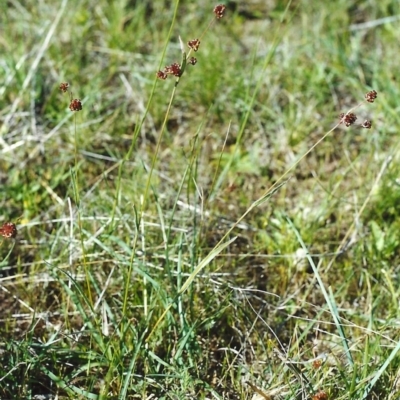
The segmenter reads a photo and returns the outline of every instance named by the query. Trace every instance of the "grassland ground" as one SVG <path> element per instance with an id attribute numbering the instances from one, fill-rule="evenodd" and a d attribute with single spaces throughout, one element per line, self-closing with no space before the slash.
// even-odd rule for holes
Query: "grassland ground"
<path id="1" fill-rule="evenodd" d="M 1 54 L 0 63 L 0 224 L 16 223 L 17 236 L 0 239 L 0 399 L 313 399 L 397 399 L 400 395 L 399 335 L 400 204 L 398 44 L 400 40 L 399 0 L 269 1 L 227 2 L 223 18 L 213 12 L 217 3 L 185 1 L 86 0 L 32 1 L 0 1 Z M 0 235 L 13 236 L 10 225 L 2 225 Z M 364 94 L 377 91 L 377 98 L 369 103 Z"/>

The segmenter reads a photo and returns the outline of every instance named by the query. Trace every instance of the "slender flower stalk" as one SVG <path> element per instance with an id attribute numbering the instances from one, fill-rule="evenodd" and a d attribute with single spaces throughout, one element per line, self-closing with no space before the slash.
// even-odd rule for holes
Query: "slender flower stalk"
<path id="1" fill-rule="evenodd" d="M 74 184 L 75 202 L 77 205 L 78 211 L 77 213 L 78 223 L 80 230 L 80 238 L 82 250 L 83 262 L 86 273 L 85 272 L 88 295 L 91 304 L 93 304 L 90 281 L 89 280 L 89 273 L 87 269 L 87 265 L 84 244 L 84 239 L 82 231 L 82 223 L 79 204 L 80 205 L 79 185 L 78 170 L 78 147 L 77 128 L 77 124 L 76 113 L 74 116 L 74 154 L 75 158 L 74 179 Z M 59 89 L 64 93 L 69 93 L 70 100 L 69 109 L 73 112 L 81 111 L 83 107 L 80 99 L 74 98 L 72 91 L 71 91 L 69 83 L 65 82 L 60 84 Z"/>

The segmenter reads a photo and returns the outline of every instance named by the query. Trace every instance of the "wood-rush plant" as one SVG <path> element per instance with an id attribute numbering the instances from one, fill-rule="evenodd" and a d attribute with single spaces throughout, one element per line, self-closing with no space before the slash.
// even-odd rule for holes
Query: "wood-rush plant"
<path id="1" fill-rule="evenodd" d="M 285 179 L 291 171 L 327 137 L 342 123 L 347 127 L 355 124 L 357 117 L 353 111 L 362 106 L 365 102 L 369 103 L 373 103 L 377 96 L 377 92 L 374 89 L 366 93 L 364 100 L 345 113 L 340 114 L 340 119 L 331 130 L 327 132 L 276 181 L 259 199 L 252 203 L 246 211 L 227 231 L 216 245 L 205 258 L 201 261 L 181 288 L 179 296 L 188 288 L 202 268 L 228 245 L 235 239 L 225 242 L 234 229 L 250 212 L 265 201 L 282 186 L 286 183 Z M 157 72 L 157 78 L 164 80 L 171 76 L 176 77 L 175 83 L 157 144 L 150 173 L 147 184 L 145 199 L 147 198 L 150 182 L 151 174 L 154 168 L 162 136 L 164 131 L 176 90 L 181 78 L 186 70 L 187 64 L 196 65 L 197 59 L 190 56 L 191 52 L 199 49 L 200 43 L 200 39 L 196 39 L 190 40 L 187 44 L 190 50 L 186 54 L 183 41 L 179 37 L 182 53 L 182 60 L 180 64 L 176 62 L 164 67 L 164 69 Z M 162 321 L 172 305 L 172 303 L 166 309 L 148 335 L 147 340 L 153 333 L 160 322 Z M 225 7 L 221 5 L 214 8 L 214 12 L 218 19 L 222 17 Z M 318 400 L 327 398 L 326 392 L 321 390 L 314 394 L 313 399 Z M 366 129 L 370 129 L 372 125 L 371 120 L 366 120 L 359 126 Z M 344 342 L 346 340 L 337 317 L 335 321 Z M 332 309 L 337 309 L 332 300 L 327 299 L 328 304 L 332 306 Z M 350 360 L 352 360 L 351 355 L 347 347 L 347 354 Z M 323 282 L 320 289 L 324 290 Z"/>
<path id="2" fill-rule="evenodd" d="M 159 70 L 156 74 L 157 78 L 163 80 L 167 79 L 168 76 L 172 76 L 176 77 L 175 85 L 171 94 L 170 99 L 161 128 L 161 131 L 157 143 L 156 149 L 153 158 L 145 192 L 143 210 L 145 207 L 145 203 L 147 199 L 152 175 L 159 151 L 161 142 L 169 116 L 172 104 L 176 94 L 177 87 L 185 71 L 188 64 L 193 65 L 197 64 L 197 58 L 191 56 L 191 51 L 198 52 L 201 40 L 212 25 L 214 21 L 222 18 L 226 9 L 225 5 L 222 4 L 215 6 L 213 11 L 215 16 L 211 19 L 209 24 L 198 39 L 192 39 L 187 42 L 187 45 L 190 51 L 186 52 L 184 43 L 179 36 L 179 40 L 182 54 L 181 64 L 176 62 L 164 67 L 164 70 Z"/>
<path id="3" fill-rule="evenodd" d="M 377 93 L 374 89 L 365 94 L 365 99 L 345 113 L 341 113 L 339 120 L 332 129 L 327 132 L 315 143 L 295 162 L 287 170 L 259 199 L 253 202 L 245 212 L 226 232 L 217 244 L 195 267 L 187 279 L 180 285 L 175 298 L 168 299 L 164 306 L 164 310 L 155 323 L 145 328 L 139 341 L 147 347 L 150 339 L 176 302 L 177 298 L 183 295 L 193 282 L 201 270 L 206 266 L 236 239 L 228 239 L 234 228 L 253 210 L 266 200 L 282 186 L 286 184 L 288 174 L 330 134 L 342 124 L 348 127 L 356 124 L 357 117 L 354 111 L 365 103 L 373 103 L 377 97 Z M 179 39 L 182 56 L 181 61 L 173 63 L 156 72 L 156 77 L 161 80 L 165 80 L 170 77 L 176 79 L 172 90 L 163 122 L 161 126 L 147 179 L 144 193 L 142 197 L 140 208 L 136 215 L 137 230 L 141 231 L 143 216 L 146 209 L 149 196 L 152 176 L 159 154 L 163 137 L 180 80 L 186 71 L 188 65 L 196 66 L 197 58 L 192 56 L 193 52 L 198 53 L 201 42 L 205 34 L 215 21 L 224 17 L 225 5 L 217 5 L 214 9 L 214 16 L 202 34 L 197 38 L 188 40 L 185 46 L 180 36 Z M 121 307 L 122 320 L 120 326 L 121 335 L 123 338 L 131 323 L 128 319 L 123 319 L 128 315 L 129 301 L 129 296 L 131 292 L 131 278 L 133 274 L 133 267 L 138 245 L 139 235 L 135 235 L 132 246 L 132 250 L 124 284 Z M 68 92 L 70 96 L 70 103 L 69 107 L 71 111 L 82 111 L 82 105 L 80 99 L 74 99 L 68 83 L 62 83 L 59 88 L 63 93 Z M 152 313 L 151 309 L 148 305 L 147 287 L 149 282 L 148 277 L 144 273 L 143 278 L 143 314 L 148 322 Z M 134 368 L 135 361 L 132 360 L 127 374 L 122 383 L 122 392 L 123 396 L 127 393 L 129 384 Z M 313 400 L 325 400 L 327 395 L 323 388 L 314 391 L 311 387 L 309 395 L 313 395 Z M 112 372 L 108 373 L 101 391 L 101 398 L 106 394 L 112 380 Z M 372 125 L 371 121 L 366 120 L 358 126 L 363 128 L 370 129 Z M 326 294 L 326 301 L 335 311 L 336 307 Z M 347 354 L 351 363 L 352 359 L 350 352 L 347 347 Z M 335 322 L 339 330 L 340 322 L 338 317 Z M 77 140 L 75 135 L 75 153 L 77 154 Z M 344 343 L 346 339 L 344 333 L 340 331 Z M 109 359 L 111 365 L 114 361 L 111 355 Z M 129 158 L 131 151 L 130 149 L 125 160 Z M 90 297 L 89 280 L 87 283 Z M 319 285 L 324 288 L 322 280 Z M 99 340 L 102 348 L 104 344 Z M 75 134 L 76 136 L 76 121 L 75 123 Z M 147 264 L 144 259 L 143 265 Z M 169 246 L 168 239 L 166 245 Z"/>
<path id="4" fill-rule="evenodd" d="M 139 226 L 147 204 L 152 176 L 158 156 L 162 140 L 175 96 L 178 85 L 182 77 L 186 70 L 186 65 L 196 65 L 197 59 L 191 55 L 192 51 L 197 52 L 200 46 L 201 40 L 212 25 L 215 20 L 219 20 L 223 17 L 226 7 L 222 4 L 215 6 L 213 11 L 214 15 L 205 29 L 199 38 L 189 40 L 187 43 L 189 49 L 187 53 L 182 40 L 179 36 L 179 40 L 182 54 L 181 64 L 176 62 L 170 65 L 165 67 L 163 71 L 159 70 L 156 74 L 158 79 L 164 80 L 173 75 L 176 79 L 170 98 L 158 138 L 149 173 L 137 224 Z M 179 295 L 186 291 L 190 286 L 197 274 L 218 254 L 231 243 L 232 239 L 212 251 L 196 268 L 192 275 L 188 278 L 181 288 Z M 168 312 L 173 303 L 170 303 L 148 335 L 147 341 Z M 125 289 L 123 307 L 123 315 L 127 308 L 127 303 L 129 288 L 129 284 L 127 284 Z M 133 247 L 135 249 L 137 245 L 138 236 L 136 235 Z M 133 258 L 135 253 L 133 250 L 130 265 L 131 269 L 133 264 Z M 144 300 L 145 315 L 147 311 L 146 299 Z M 144 287 L 147 283 L 146 278 L 144 278 Z M 131 276 L 131 270 L 128 270 L 128 276 Z"/>
<path id="5" fill-rule="evenodd" d="M 375 189 L 398 149 L 390 132 L 369 137 L 370 141 L 350 140 L 356 128 L 371 129 L 372 123 L 360 115 L 378 97 L 374 89 L 337 111 L 331 119 L 315 117 L 331 115 L 330 86 L 340 99 L 343 88 L 354 85 L 352 74 L 359 57 L 346 60 L 348 51 L 379 43 L 379 35 L 348 33 L 342 21 L 350 20 L 355 11 L 339 7 L 340 13 L 307 30 L 312 12 L 301 13 L 301 2 L 278 2 L 267 14 L 255 23 L 242 14 L 240 3 L 223 44 L 230 47 L 230 57 L 206 56 L 205 48 L 225 11 L 225 5 L 209 6 L 198 32 L 181 25 L 179 0 L 171 11 L 160 13 L 164 2 L 96 2 L 96 7 L 73 7 L 63 23 L 74 25 L 58 37 L 53 28 L 33 60 L 43 30 L 35 18 L 20 18 L 22 8 L 8 7 L 10 44 L 0 72 L 5 84 L 0 86 L 4 99 L 0 121 L 15 120 L 15 132 L 3 123 L 1 138 L 2 206 L 6 210 L 11 195 L 25 207 L 24 217 L 40 229 L 28 229 L 17 254 L 0 261 L 0 286 L 2 297 L 0 360 L 0 398 L 141 399 L 248 399 L 253 398 L 326 400 L 336 398 L 362 400 L 386 391 L 398 365 L 398 289 L 396 282 L 398 265 L 396 164 L 388 180 L 390 192 Z M 59 117 L 57 105 L 48 100 L 49 70 L 65 67 L 66 60 L 75 64 L 74 71 L 89 79 L 85 90 L 102 99 L 90 111 L 90 152 L 83 151 L 77 125 L 80 111 L 87 112 L 73 83 L 79 77 L 53 87 L 64 100 L 64 119 L 47 135 L 42 135 Z M 379 89 L 388 95 L 381 109 L 390 104 L 388 70 L 373 68 L 375 57 L 361 64 L 367 82 L 381 82 Z M 0 247 L 7 251 L 17 233 L 16 220 L 5 218 L 0 224 Z M 371 182 L 375 167 L 367 164 L 384 156 L 387 147 L 390 151 L 364 202 L 360 202 Z M 52 151 L 65 137 L 49 139 L 70 118 L 68 145 Z M 201 15 L 199 8 L 184 4 L 186 19 Z M 377 210 L 370 210 L 376 221 L 360 216 L 376 198 Z M 64 194 L 72 192 L 68 200 L 70 218 L 64 218 Z M 382 218 L 382 227 L 362 223 L 380 221 L 380 209 L 389 209 Z M 205 61 L 211 72 L 190 70 Z M 396 398 L 400 379 L 397 375 L 390 395 Z M 188 85 L 202 85 L 199 96 L 194 96 Z M 383 46 L 393 31 L 382 28 Z M 165 54 L 172 40 L 176 45 L 173 54 Z M 32 16 L 43 10 L 26 6 Z M 351 151 L 345 160 L 339 148 Z M 225 142 L 220 127 L 228 126 Z M 318 146 L 331 134 L 332 142 Z M 17 98 L 10 110 L 6 102 Z M 337 40 L 343 30 L 345 40 Z"/>
<path id="6" fill-rule="evenodd" d="M 68 92 L 70 96 L 70 100 L 69 109 L 74 112 L 75 111 L 81 111 L 82 109 L 82 104 L 80 99 L 73 98 L 73 94 L 71 90 L 70 91 L 70 86 L 68 82 L 64 82 L 60 84 L 59 88 L 63 93 L 67 93 Z M 78 164 L 77 159 L 77 142 L 76 121 L 76 114 L 74 119 L 75 147 L 75 170 L 76 184 L 77 182 L 77 168 Z M 76 199 L 77 205 L 79 202 L 79 192 L 77 188 L 76 190 Z"/>
<path id="7" fill-rule="evenodd" d="M 77 215 L 79 228 L 81 233 L 80 237 L 84 268 L 85 266 L 86 273 L 88 296 L 91 304 L 93 304 L 88 272 L 84 248 L 84 239 L 82 233 L 82 227 L 80 210 L 79 206 L 80 204 L 80 200 L 78 180 L 78 141 L 77 134 L 76 117 L 76 113 L 74 116 L 74 145 L 75 167 L 73 177 L 75 196 L 75 201 L 78 207 Z M 73 112 L 82 111 L 82 104 L 80 99 L 74 98 L 72 91 L 71 91 L 69 83 L 64 82 L 60 84 L 59 89 L 64 93 L 69 93 L 70 99 L 69 109 Z"/>
<path id="8" fill-rule="evenodd" d="M 197 58 L 191 56 L 191 51 L 198 52 L 201 41 L 200 40 L 211 26 L 216 19 L 221 19 L 224 15 L 225 10 L 226 6 L 221 4 L 214 7 L 214 13 L 216 18 L 212 18 L 209 24 L 200 37 L 200 39 L 194 39 L 188 41 L 186 45 L 190 48 L 187 54 L 185 50 L 185 46 L 179 36 L 180 45 L 182 53 L 182 57 L 181 64 L 175 62 L 168 66 L 165 66 L 163 71 L 159 70 L 157 73 L 157 78 L 164 80 L 171 74 L 177 78 L 174 86 L 177 86 L 181 78 L 185 71 L 187 64 L 194 65 L 197 63 Z"/>

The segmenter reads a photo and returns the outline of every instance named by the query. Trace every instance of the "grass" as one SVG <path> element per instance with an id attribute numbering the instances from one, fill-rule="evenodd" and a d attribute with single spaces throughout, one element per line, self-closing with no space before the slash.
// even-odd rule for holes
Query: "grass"
<path id="1" fill-rule="evenodd" d="M 399 89 L 396 82 L 398 30 L 397 2 L 312 1 L 228 3 L 224 18 L 216 21 L 212 11 L 216 3 L 180 1 L 170 5 L 160 1 L 63 1 L 52 4 L 11 1 L 1 7 L 3 57 L 0 63 L 0 134 L 1 223 L 17 223 L 18 237 L 2 239 L 0 250 L 0 399 L 135 399 L 395 399 L 399 397 L 399 181 Z M 201 37 L 196 66 L 188 65 L 182 77 L 156 80 L 156 71 L 182 59 L 179 35 L 184 42 Z M 372 119 L 372 128 L 345 127 L 338 116 L 356 106 L 357 123 Z M 69 82 L 73 98 L 81 99 L 82 111 L 72 112 L 68 107 L 72 98 L 58 90 L 61 82 Z M 365 93 L 375 88 L 379 98 L 372 104 L 363 101 Z"/>

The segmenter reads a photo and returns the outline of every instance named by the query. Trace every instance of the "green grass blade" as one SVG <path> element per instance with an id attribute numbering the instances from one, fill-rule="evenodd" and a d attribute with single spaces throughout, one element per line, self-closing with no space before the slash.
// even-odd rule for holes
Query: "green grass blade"
<path id="1" fill-rule="evenodd" d="M 301 237 L 299 232 L 289 218 L 286 218 L 290 226 L 295 234 L 298 241 L 305 252 L 307 258 L 312 268 L 326 302 L 330 310 L 333 319 L 340 336 L 342 340 L 342 345 L 345 351 L 346 356 L 350 365 L 354 367 L 354 362 L 352 357 L 342 325 L 340 321 L 340 318 L 331 289 L 329 288 L 331 295 L 329 295 L 327 291 L 317 268 L 304 242 Z"/>

